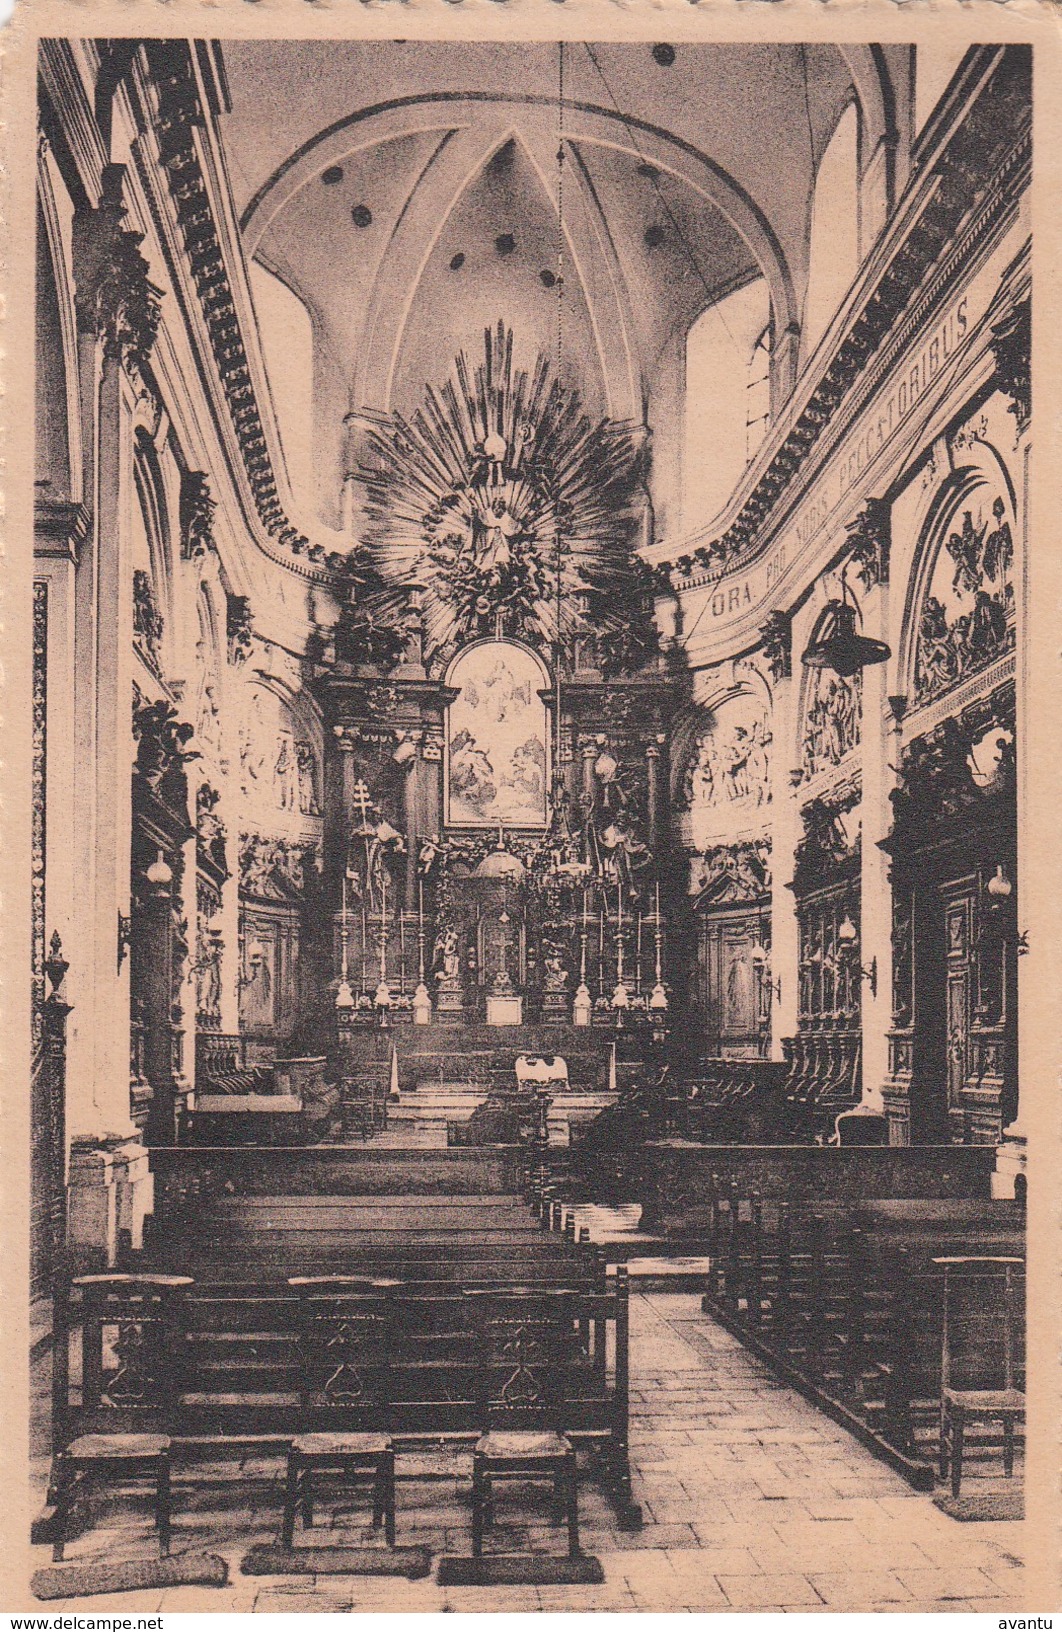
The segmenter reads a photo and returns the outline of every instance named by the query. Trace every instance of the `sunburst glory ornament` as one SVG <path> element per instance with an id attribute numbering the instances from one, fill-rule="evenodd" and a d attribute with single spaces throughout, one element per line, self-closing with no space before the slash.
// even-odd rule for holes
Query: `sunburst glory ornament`
<path id="1" fill-rule="evenodd" d="M 644 514 L 643 461 L 640 430 L 605 419 L 591 422 L 577 393 L 554 377 L 548 357 L 540 356 L 532 374 L 513 368 L 513 333 L 501 324 L 485 334 L 484 361 L 473 370 L 464 352 L 457 357 L 453 376 L 441 389 L 427 388 L 423 407 L 409 418 L 397 414 L 370 434 L 369 459 L 360 474 L 367 493 L 365 555 L 387 601 L 415 582 L 421 591 L 426 656 L 493 629 L 553 648 L 593 633 L 611 668 L 640 667 L 657 648 L 648 569 L 634 549 Z"/>

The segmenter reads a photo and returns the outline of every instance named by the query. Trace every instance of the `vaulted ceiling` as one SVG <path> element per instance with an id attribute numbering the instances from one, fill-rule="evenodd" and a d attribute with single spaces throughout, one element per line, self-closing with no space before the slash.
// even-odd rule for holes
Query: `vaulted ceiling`
<path id="1" fill-rule="evenodd" d="M 530 364 L 539 350 L 559 351 L 563 370 L 597 411 L 650 422 L 656 435 L 675 424 L 685 332 L 695 317 L 722 294 L 757 275 L 765 276 L 778 326 L 797 322 L 806 274 L 810 199 L 816 165 L 846 104 L 859 101 L 865 153 L 893 118 L 888 61 L 877 48 L 806 45 L 567 44 L 560 105 L 560 52 L 556 43 L 255 41 L 223 46 L 232 109 L 221 120 L 226 159 L 247 253 L 279 277 L 305 302 L 314 323 L 315 451 L 322 519 L 333 520 L 343 473 L 343 416 L 347 411 L 415 408 L 426 384 L 445 381 L 457 350 L 481 351 L 483 328 L 501 318 L 514 326 L 518 356 Z M 564 279 L 558 343 L 558 272 Z"/>

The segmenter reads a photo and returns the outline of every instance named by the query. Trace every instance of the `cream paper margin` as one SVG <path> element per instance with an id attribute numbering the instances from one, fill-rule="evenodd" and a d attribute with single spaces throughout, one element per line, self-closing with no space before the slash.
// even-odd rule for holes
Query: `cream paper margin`
<path id="1" fill-rule="evenodd" d="M 381 0 L 16 0 L 16 14 L 0 36 L 2 71 L 0 215 L 4 228 L 0 291 L 0 449 L 4 525 L 0 558 L 0 1356 L 0 1613 L 49 1613 L 29 1592 L 28 1386 L 31 639 L 36 95 L 37 39 L 58 35 L 322 38 L 408 39 L 600 39 L 685 42 L 832 41 L 956 44 L 1028 42 L 1034 46 L 1033 287 L 1033 450 L 1026 571 L 1025 636 L 1018 653 L 1027 700 L 1025 775 L 1018 792 L 1019 841 L 1027 886 L 1021 912 L 1030 952 L 1022 959 L 1019 1004 L 1021 1094 L 1029 1134 L 1028 1291 L 1029 1305 L 1025 1555 L 1028 1583 L 1022 1608 L 1030 1615 L 1062 1611 L 1062 1452 L 1062 1260 L 1059 1080 L 1062 1061 L 1062 965 L 1057 944 L 1062 876 L 1062 493 L 1058 478 L 1062 456 L 1062 5 L 1021 0 L 825 0 Z M 206 1591 L 201 1608 L 216 1607 Z"/>

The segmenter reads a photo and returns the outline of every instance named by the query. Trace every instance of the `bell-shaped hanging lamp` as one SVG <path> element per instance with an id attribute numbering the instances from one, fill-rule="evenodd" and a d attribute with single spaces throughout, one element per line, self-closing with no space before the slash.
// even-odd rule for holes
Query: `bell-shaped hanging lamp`
<path id="1" fill-rule="evenodd" d="M 834 600 L 827 604 L 820 625 L 820 632 L 808 645 L 801 658 L 806 667 L 829 668 L 847 679 L 865 667 L 886 662 L 891 655 L 890 648 L 883 642 L 859 634 L 856 627 L 856 608 L 846 601 Z"/>

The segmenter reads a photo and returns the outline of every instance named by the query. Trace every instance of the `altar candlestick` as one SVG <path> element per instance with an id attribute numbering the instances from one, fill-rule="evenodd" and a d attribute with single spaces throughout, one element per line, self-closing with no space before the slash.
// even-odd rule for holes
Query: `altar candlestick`
<path id="1" fill-rule="evenodd" d="M 642 977 L 642 953 L 643 915 L 640 907 L 637 913 L 636 942 L 636 963 L 635 967 L 636 987 L 636 994 L 641 995 Z"/>
<path id="2" fill-rule="evenodd" d="M 617 917 L 616 940 L 617 985 L 623 985 L 624 949 L 623 924 L 623 894 L 622 879 L 619 879 L 617 887 Z"/>
<path id="3" fill-rule="evenodd" d="M 599 991 L 602 998 L 605 993 L 605 972 L 604 955 L 605 933 L 605 910 L 603 904 L 600 910 L 599 929 Z"/>
<path id="4" fill-rule="evenodd" d="M 429 1024 L 431 1017 L 431 1000 L 425 982 L 425 943 L 423 878 L 418 878 L 418 983 L 413 1000 L 413 1019 L 415 1024 Z"/>
<path id="5" fill-rule="evenodd" d="M 361 909 L 361 985 L 363 991 L 367 991 L 369 983 L 368 974 L 368 925 L 366 905 L 363 898 Z"/>
<path id="6" fill-rule="evenodd" d="M 341 982 L 346 985 L 348 977 L 348 961 L 347 880 L 345 867 L 342 877 L 340 942 L 341 948 Z"/>
<path id="7" fill-rule="evenodd" d="M 379 977 L 380 983 L 386 983 L 387 935 L 387 902 L 386 871 L 381 870 L 381 907 L 379 957 Z"/>
<path id="8" fill-rule="evenodd" d="M 400 991 L 404 996 L 406 989 L 406 909 L 402 907 L 399 914 L 400 946 Z"/>

